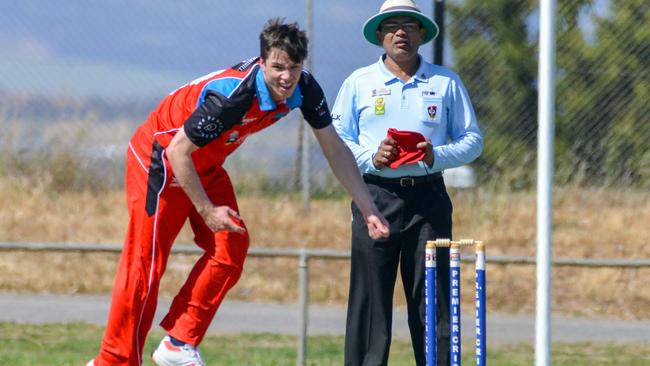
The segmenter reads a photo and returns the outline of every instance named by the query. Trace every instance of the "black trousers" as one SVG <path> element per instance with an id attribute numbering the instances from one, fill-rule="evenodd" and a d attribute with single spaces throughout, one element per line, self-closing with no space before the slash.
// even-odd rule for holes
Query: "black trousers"
<path id="1" fill-rule="evenodd" d="M 446 190 L 443 179 L 439 178 L 434 183 L 424 183 L 410 187 L 402 187 L 398 185 L 366 182 L 377 207 L 390 223 L 391 236 L 387 239 L 376 241 L 369 238 L 363 217 L 357 206 L 353 203 L 351 271 L 345 342 L 345 366 L 366 366 L 387 365 L 391 339 L 393 295 L 399 264 L 408 310 L 408 321 L 416 364 L 425 366 L 425 343 L 424 256 L 426 241 L 438 238 L 451 238 L 452 226 L 452 205 Z M 438 365 L 449 366 L 449 249 L 440 247 L 437 251 L 437 353 Z"/>

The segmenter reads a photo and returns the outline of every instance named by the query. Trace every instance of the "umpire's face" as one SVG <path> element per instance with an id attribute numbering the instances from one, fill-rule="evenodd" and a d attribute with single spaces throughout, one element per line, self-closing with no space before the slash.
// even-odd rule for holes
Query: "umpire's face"
<path id="1" fill-rule="evenodd" d="M 294 62 L 285 51 L 275 48 L 271 48 L 266 59 L 262 59 L 261 67 L 264 74 L 264 79 L 274 101 L 278 102 L 282 102 L 292 95 L 300 78 L 302 70 L 302 62 L 298 63 Z"/>
<path id="2" fill-rule="evenodd" d="M 426 31 L 416 19 L 405 16 L 397 16 L 386 19 L 382 22 L 379 27 L 376 34 L 382 45 L 387 55 L 395 61 L 407 61 L 417 59 L 418 49 L 422 43 L 426 33 Z"/>

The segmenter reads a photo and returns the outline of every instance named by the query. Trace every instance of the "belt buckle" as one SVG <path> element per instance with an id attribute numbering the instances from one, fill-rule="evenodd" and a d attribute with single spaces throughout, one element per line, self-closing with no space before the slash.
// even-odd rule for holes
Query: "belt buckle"
<path id="1" fill-rule="evenodd" d="M 401 179 L 400 177 L 399 183 L 400 187 L 413 187 L 415 184 L 415 179 L 412 177 L 402 177 Z"/>

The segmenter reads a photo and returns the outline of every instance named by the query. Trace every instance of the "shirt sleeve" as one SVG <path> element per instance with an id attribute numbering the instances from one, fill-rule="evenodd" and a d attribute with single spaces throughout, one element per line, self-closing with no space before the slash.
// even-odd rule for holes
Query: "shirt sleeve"
<path id="1" fill-rule="evenodd" d="M 457 75 L 452 81 L 449 93 L 449 97 L 447 129 L 450 140 L 448 144 L 437 146 L 433 148 L 435 160 L 432 168 L 436 171 L 458 167 L 469 163 L 476 159 L 481 153 L 483 149 L 483 136 L 480 130 L 473 106 L 468 93 L 460 78 Z"/>
<path id="2" fill-rule="evenodd" d="M 221 135 L 225 131 L 231 129 L 239 120 L 238 116 L 228 112 L 233 110 L 231 101 L 224 95 L 216 91 L 208 91 L 203 101 L 190 116 L 185 122 L 183 126 L 185 133 L 192 143 L 197 146 L 204 146 Z"/>
<path id="3" fill-rule="evenodd" d="M 351 151 L 362 174 L 375 172 L 379 171 L 375 167 L 372 161 L 375 150 L 360 145 L 359 140 L 359 114 L 357 108 L 357 91 L 354 82 L 349 78 L 344 81 L 339 91 L 332 110 L 333 125 L 341 138 Z"/>
<path id="4" fill-rule="evenodd" d="M 213 80 L 208 83 L 199 98 L 197 107 L 184 123 L 184 130 L 189 139 L 197 146 L 201 147 L 206 145 L 236 125 L 241 123 L 241 119 L 251 104 L 252 94 L 247 91 L 251 90 L 249 85 L 254 79 L 250 78 L 239 83 L 239 80 L 231 78 Z"/>
<path id="5" fill-rule="evenodd" d="M 331 116 L 323 90 L 313 76 L 307 72 L 303 72 L 301 79 L 299 83 L 300 89 L 303 94 L 303 100 L 300 108 L 305 119 L 313 129 L 320 129 L 329 126 L 332 122 Z"/>

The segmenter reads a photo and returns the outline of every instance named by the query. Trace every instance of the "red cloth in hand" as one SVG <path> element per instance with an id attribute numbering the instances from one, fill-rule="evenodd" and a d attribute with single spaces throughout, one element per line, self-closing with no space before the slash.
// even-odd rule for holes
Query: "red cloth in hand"
<path id="1" fill-rule="evenodd" d="M 425 137 L 420 133 L 412 131 L 401 131 L 390 127 L 388 130 L 387 136 L 392 138 L 396 143 L 395 145 L 398 151 L 398 156 L 389 165 L 390 168 L 394 169 L 402 165 L 409 164 L 414 164 L 423 159 L 426 155 L 424 150 L 416 147 L 418 143 L 425 141 Z"/>

